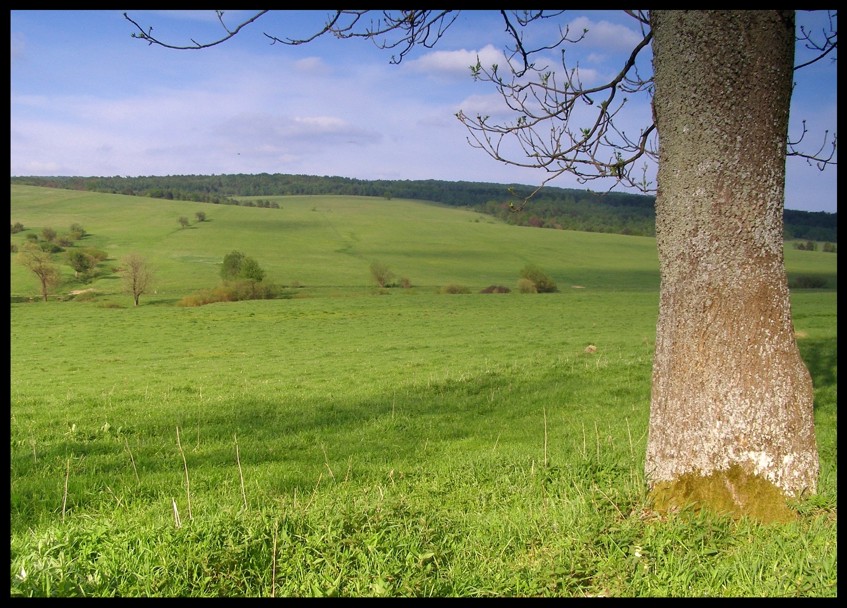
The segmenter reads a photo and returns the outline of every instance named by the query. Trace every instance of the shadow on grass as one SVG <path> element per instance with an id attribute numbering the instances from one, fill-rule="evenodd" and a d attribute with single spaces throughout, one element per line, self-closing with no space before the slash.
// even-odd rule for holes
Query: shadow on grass
<path id="1" fill-rule="evenodd" d="M 798 346 L 802 357 L 808 368 L 813 380 L 814 386 L 818 389 L 832 387 L 837 387 L 837 337 L 822 339 L 804 339 L 798 340 Z"/>

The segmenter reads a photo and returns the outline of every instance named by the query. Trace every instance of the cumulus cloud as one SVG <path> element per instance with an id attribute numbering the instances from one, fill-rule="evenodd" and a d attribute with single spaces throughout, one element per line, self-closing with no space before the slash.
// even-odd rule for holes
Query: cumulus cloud
<path id="1" fill-rule="evenodd" d="M 502 52 L 490 44 L 478 50 L 470 50 L 464 49 L 449 51 L 433 51 L 419 58 L 408 62 L 408 70 L 439 75 L 448 75 L 466 78 L 470 75 L 470 66 L 476 65 L 478 58 L 481 65 L 488 68 L 493 64 L 505 65 L 506 60 Z"/>
<path id="2" fill-rule="evenodd" d="M 579 44 L 588 47 L 606 49 L 614 51 L 624 51 L 631 50 L 642 40 L 642 36 L 638 30 L 604 20 L 594 21 L 584 15 L 570 22 L 569 27 L 572 35 L 580 34 L 583 30 L 588 30 L 584 38 Z"/>

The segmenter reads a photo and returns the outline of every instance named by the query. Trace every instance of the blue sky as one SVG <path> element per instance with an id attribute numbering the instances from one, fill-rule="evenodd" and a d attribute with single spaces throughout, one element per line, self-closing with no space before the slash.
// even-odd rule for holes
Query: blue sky
<path id="1" fill-rule="evenodd" d="M 472 81 L 469 68 L 479 54 L 483 64 L 502 61 L 503 23 L 494 11 L 465 11 L 434 49 L 418 48 L 399 65 L 390 64 L 391 51 L 378 49 L 371 41 L 326 38 L 298 47 L 271 45 L 263 33 L 293 37 L 305 35 L 323 24 L 326 11 L 272 11 L 223 45 L 200 51 L 167 50 L 130 38 L 134 28 L 118 10 L 95 11 L 11 11 L 11 89 L 10 162 L 12 175 L 79 175 L 83 176 L 260 173 L 334 175 L 364 179 L 423 179 L 538 184 L 547 176 L 538 170 L 506 166 L 467 144 L 468 130 L 454 117 L 457 110 L 503 117 L 503 101 L 490 85 Z M 579 64 L 584 83 L 598 82 L 619 70 L 621 59 L 640 38 L 636 22 L 619 11 L 573 11 L 558 19 L 575 30 L 590 29 L 585 40 L 567 51 Z M 796 89 L 791 110 L 791 135 L 797 136 L 805 119 L 810 143 L 821 141 L 826 130 L 837 131 L 837 66 L 826 60 L 795 72 Z M 835 212 L 837 208 L 837 180 L 835 167 L 822 172 L 796 157 L 787 159 L 786 208 Z M 174 43 L 213 40 L 222 32 L 213 11 L 128 11 L 137 23 L 153 27 L 153 35 Z M 649 123 L 649 100 L 643 96 L 633 99 L 620 122 L 632 132 Z M 825 25 L 826 14 L 800 12 L 797 20 L 817 30 Z M 565 175 L 550 186 L 603 189 L 601 183 L 582 185 Z M 251 11 L 227 11 L 226 22 L 234 25 Z"/>

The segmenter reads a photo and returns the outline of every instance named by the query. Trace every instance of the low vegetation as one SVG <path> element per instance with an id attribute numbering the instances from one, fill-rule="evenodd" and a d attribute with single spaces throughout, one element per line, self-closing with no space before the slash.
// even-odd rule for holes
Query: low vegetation
<path id="1" fill-rule="evenodd" d="M 646 238 L 525 229 L 474 220 L 476 213 L 398 200 L 283 198 L 279 209 L 213 208 L 201 230 L 180 230 L 174 218 L 191 217 L 199 203 L 174 203 L 172 213 L 153 218 L 134 198 L 12 186 L 12 217 L 26 227 L 13 235 L 13 245 L 37 247 L 43 226 L 66 226 L 85 216 L 86 246 L 109 254 L 85 282 L 67 263 L 56 264 L 63 283 L 43 302 L 35 274 L 11 258 L 10 595 L 14 597 L 217 597 L 355 596 L 426 597 L 837 596 L 837 256 L 786 247 L 789 276 L 822 276 L 832 286 L 818 289 L 792 288 L 792 307 L 800 351 L 812 375 L 821 470 L 818 493 L 792 503 L 789 521 L 766 525 L 724 514 L 688 511 L 660 518 L 646 498 L 643 471 L 658 295 L 655 243 Z M 256 260 L 267 282 L 289 285 L 291 298 L 218 302 L 215 306 L 176 306 L 190 294 L 246 280 L 222 275 L 225 257 Z M 155 287 L 134 307 L 113 270 L 129 251 L 138 251 L 156 272 Z M 409 289 L 375 289 L 368 265 L 375 259 L 417 278 Z M 559 291 L 525 298 L 515 286 L 533 259 Z M 468 288 L 459 299 L 438 292 L 450 284 Z"/>

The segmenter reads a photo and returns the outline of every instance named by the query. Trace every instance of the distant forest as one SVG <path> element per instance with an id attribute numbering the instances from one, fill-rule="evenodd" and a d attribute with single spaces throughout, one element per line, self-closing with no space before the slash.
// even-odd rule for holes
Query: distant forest
<path id="1" fill-rule="evenodd" d="M 524 206 L 523 201 L 535 189 L 531 186 L 476 182 L 427 180 L 367 180 L 339 177 L 261 173 L 257 174 L 146 176 L 138 177 L 12 177 L 10 183 L 87 191 L 142 196 L 165 199 L 248 206 L 278 207 L 278 203 L 265 200 L 240 200 L 236 198 L 293 195 L 342 195 L 413 199 L 470 209 L 495 216 L 510 224 L 535 227 L 648 236 L 655 236 L 655 197 L 638 194 L 544 187 Z M 837 213 L 811 212 L 786 209 L 784 213 L 784 239 L 837 242 Z"/>

